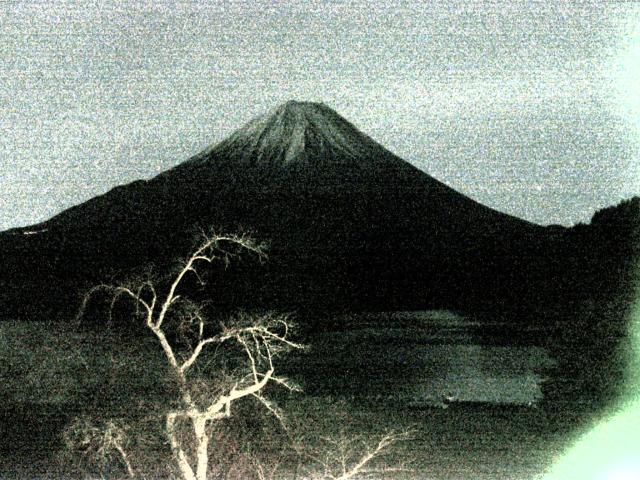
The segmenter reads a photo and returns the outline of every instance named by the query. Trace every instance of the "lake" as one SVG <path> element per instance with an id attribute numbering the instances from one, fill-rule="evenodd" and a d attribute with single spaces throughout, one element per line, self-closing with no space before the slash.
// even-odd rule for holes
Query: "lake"
<path id="1" fill-rule="evenodd" d="M 513 323 L 501 322 L 481 322 L 444 311 L 390 312 L 342 315 L 332 321 L 333 328 L 329 331 L 311 334 L 307 340 L 311 347 L 310 351 L 298 357 L 291 367 L 292 374 L 303 379 L 308 393 L 354 397 L 392 397 L 414 406 L 444 406 L 443 398 L 461 402 L 484 402 L 520 405 L 534 404 L 542 398 L 540 385 L 544 378 L 543 372 L 555 364 L 539 341 L 540 332 L 523 329 Z"/>

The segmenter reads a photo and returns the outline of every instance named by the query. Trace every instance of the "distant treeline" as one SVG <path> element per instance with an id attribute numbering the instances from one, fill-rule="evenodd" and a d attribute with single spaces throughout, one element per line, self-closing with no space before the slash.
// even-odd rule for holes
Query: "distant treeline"
<path id="1" fill-rule="evenodd" d="M 590 412 L 615 402 L 625 389 L 624 376 L 631 348 L 629 330 L 631 309 L 638 296 L 640 245 L 640 197 L 634 197 L 619 204 L 597 211 L 588 225 L 579 224 L 564 232 L 557 260 L 557 277 L 549 279 L 557 290 L 556 295 L 550 299 L 550 305 L 556 312 L 548 318 L 556 324 L 547 341 L 551 354 L 558 362 L 551 380 L 545 386 L 545 396 L 549 401 L 577 403 Z"/>

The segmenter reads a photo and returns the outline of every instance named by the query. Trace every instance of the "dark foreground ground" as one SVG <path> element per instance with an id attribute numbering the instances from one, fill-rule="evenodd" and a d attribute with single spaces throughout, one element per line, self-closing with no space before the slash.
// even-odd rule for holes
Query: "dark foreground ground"
<path id="1" fill-rule="evenodd" d="M 425 478 L 442 480 L 465 479 L 530 479 L 539 477 L 560 457 L 573 434 L 584 423 L 568 410 L 484 405 L 449 406 L 449 408 L 407 408 L 390 400 L 378 403 L 364 402 L 341 403 L 347 407 L 345 417 L 348 421 L 343 425 L 318 432 L 318 436 L 333 435 L 373 439 L 389 430 L 412 430 L 409 439 L 399 443 L 385 460 L 386 465 L 403 465 L 408 471 L 381 474 L 379 478 Z M 60 445 L 59 433 L 73 415 L 73 411 L 23 405 L 2 411 L 3 434 L 0 443 L 0 477 L 5 478 L 62 478 L 66 471 L 57 464 Z M 313 411 L 318 399 L 309 400 L 309 409 Z M 300 402 L 296 400 L 295 408 L 300 409 Z M 323 399 L 322 403 L 331 401 Z"/>
<path id="2" fill-rule="evenodd" d="M 552 398 L 542 401 L 536 381 L 541 380 L 540 373 L 553 364 L 539 345 L 541 332 L 522 332 L 518 335 L 498 336 L 477 333 L 477 324 L 449 314 L 422 312 L 417 317 L 389 319 L 378 328 L 379 318 L 339 325 L 306 338 L 313 348 L 282 366 L 304 386 L 305 393 L 292 395 L 275 394 L 282 408 L 304 426 L 307 441 L 314 444 L 328 437 L 354 444 L 361 441 L 369 445 L 387 431 L 411 433 L 382 459 L 386 466 L 401 466 L 403 470 L 380 474 L 375 478 L 452 480 L 457 479 L 534 479 L 544 474 L 599 411 L 584 407 L 579 398 Z M 28 479 L 45 478 L 57 479 L 78 476 L 61 463 L 62 429 L 98 395 L 107 395 L 106 389 L 128 382 L 129 399 L 153 391 L 153 378 L 144 374 L 150 355 L 135 346 L 122 344 L 122 337 L 106 339 L 90 331 L 75 331 L 38 322 L 22 324 L 0 323 L 2 378 L 0 418 L 0 478 Z M 281 478 L 305 478 L 299 467 L 283 466 Z M 453 389 L 454 403 L 438 402 L 438 389 Z M 513 387 L 521 379 L 522 395 L 514 394 Z M 499 391 L 502 384 L 511 386 L 508 392 Z M 113 383 L 104 379 L 113 373 Z M 430 381 L 440 375 L 439 383 Z"/>

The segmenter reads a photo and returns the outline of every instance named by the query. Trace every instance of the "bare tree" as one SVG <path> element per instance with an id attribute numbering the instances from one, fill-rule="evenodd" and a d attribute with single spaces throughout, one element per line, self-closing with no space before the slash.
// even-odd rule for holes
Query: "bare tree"
<path id="1" fill-rule="evenodd" d="M 148 369 L 159 370 L 152 373 L 169 380 L 174 387 L 170 391 L 176 397 L 159 413 L 163 418 L 162 435 L 170 448 L 172 460 L 168 475 L 187 480 L 205 480 L 216 473 L 211 462 L 212 456 L 224 456 L 228 446 L 218 430 L 219 422 L 232 416 L 233 406 L 242 399 L 253 398 L 284 425 L 284 417 L 279 409 L 265 394 L 267 385 L 272 384 L 291 390 L 299 390 L 289 379 L 276 375 L 274 360 L 280 353 L 304 347 L 290 339 L 293 325 L 287 315 L 268 313 L 260 314 L 238 313 L 224 322 L 214 323 L 209 320 L 204 303 L 189 300 L 187 284 L 193 280 L 203 285 L 204 267 L 219 262 L 226 266 L 237 252 L 247 251 L 265 259 L 264 247 L 245 236 L 205 235 L 199 245 L 164 282 L 145 279 L 118 285 L 98 285 L 91 289 L 84 298 L 78 317 L 84 318 L 89 301 L 99 292 L 107 292 L 110 317 L 119 300 L 128 299 L 134 306 L 133 315 L 139 319 L 159 347 L 162 369 L 149 359 Z M 65 441 L 70 449 L 80 450 L 96 464 L 120 467 L 128 478 L 144 478 L 144 466 L 150 452 L 142 453 L 134 450 L 144 432 L 152 429 L 129 424 L 125 419 L 83 417 L 75 420 L 66 430 Z M 345 480 L 368 477 L 385 472 L 398 472 L 398 468 L 375 466 L 396 442 L 406 438 L 406 434 L 388 433 L 372 443 L 359 441 L 355 438 L 325 439 L 321 448 L 310 451 L 294 445 L 308 478 L 316 480 Z M 283 459 L 266 458 L 266 462 L 250 455 L 245 463 L 255 477 L 262 480 L 279 478 L 287 466 Z M 145 423 L 159 416 L 154 406 L 141 402 Z M 214 371 L 204 367 L 216 359 Z M 224 351 L 226 362 L 218 357 L 219 351 Z"/>
<path id="2" fill-rule="evenodd" d="M 203 284 L 200 270 L 205 266 L 219 261 L 226 264 L 232 255 L 231 248 L 252 252 L 261 258 L 265 255 L 263 246 L 244 236 L 228 236 L 211 234 L 207 236 L 195 250 L 180 266 L 164 288 L 149 280 L 130 285 L 97 285 L 85 297 L 79 316 L 83 316 L 88 302 L 95 293 L 106 290 L 110 295 L 111 311 L 118 300 L 124 297 L 132 301 L 136 312 L 161 348 L 165 362 L 176 385 L 176 402 L 164 415 L 164 433 L 171 449 L 179 477 L 185 480 L 206 480 L 209 473 L 209 460 L 216 447 L 212 442 L 212 424 L 232 416 L 233 404 L 244 398 L 254 398 L 278 418 L 282 419 L 280 411 L 263 393 L 267 384 L 276 384 L 293 391 L 297 387 L 287 379 L 275 374 L 274 357 L 287 350 L 303 348 L 289 338 L 292 324 L 287 316 L 269 313 L 258 315 L 240 313 L 226 323 L 215 325 L 208 320 L 202 304 L 189 300 L 183 290 L 186 279 L 191 276 Z M 240 356 L 240 367 L 230 373 L 223 365 L 224 374 L 218 377 L 227 379 L 203 391 L 203 379 L 194 373 L 199 362 L 216 349 L 234 347 Z M 101 454 L 109 449 L 114 451 L 125 465 L 129 476 L 136 477 L 136 471 L 126 450 L 124 430 L 108 423 L 106 431 L 87 428 L 86 438 L 99 445 Z"/>
<path id="3" fill-rule="evenodd" d="M 312 480 L 344 480 L 374 478 L 378 478 L 382 475 L 388 475 L 412 471 L 404 466 L 380 464 L 380 460 L 399 442 L 410 438 L 411 432 L 389 432 L 374 440 L 366 440 L 344 435 L 322 438 L 321 445 L 312 450 L 301 450 L 301 454 L 310 461 L 303 467 L 306 472 L 305 478 Z"/>
<path id="4" fill-rule="evenodd" d="M 75 419 L 65 430 L 63 439 L 68 449 L 79 450 L 91 462 L 97 463 L 104 466 L 113 462 L 120 462 L 126 469 L 127 475 L 131 478 L 136 478 L 128 451 L 129 438 L 128 431 L 128 425 L 124 425 L 119 421 L 111 419 L 101 422 L 87 416 L 82 416 Z"/>

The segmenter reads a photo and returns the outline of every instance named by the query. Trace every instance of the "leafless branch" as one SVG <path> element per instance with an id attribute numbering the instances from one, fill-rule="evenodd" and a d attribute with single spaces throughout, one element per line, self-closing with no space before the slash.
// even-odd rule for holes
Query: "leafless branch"
<path id="1" fill-rule="evenodd" d="M 187 360 L 182 363 L 179 367 L 180 371 L 184 373 L 196 362 L 204 347 L 211 343 L 221 343 L 219 339 L 220 338 L 212 337 L 206 339 L 200 340 Z"/>
<path id="2" fill-rule="evenodd" d="M 401 467 L 392 467 L 372 468 L 371 463 L 376 459 L 387 453 L 390 448 L 398 442 L 409 438 L 411 432 L 396 433 L 391 432 L 382 436 L 374 445 L 368 446 L 363 444 L 360 450 L 354 447 L 354 439 L 344 439 L 325 438 L 324 442 L 329 445 L 328 449 L 319 454 L 303 452 L 304 456 L 312 460 L 316 465 L 316 469 L 310 472 L 310 478 L 316 480 L 347 480 L 368 477 L 377 473 L 396 471 L 409 471 Z"/>
<path id="3" fill-rule="evenodd" d="M 83 316 L 90 298 L 100 290 L 111 294 L 109 310 L 110 315 L 121 296 L 129 297 L 134 303 L 137 315 L 142 315 L 149 330 L 156 338 L 176 379 L 181 404 L 166 414 L 165 431 L 182 480 L 206 480 L 207 471 L 209 436 L 207 426 L 210 422 L 229 417 L 233 403 L 246 397 L 254 397 L 284 425 L 284 418 L 278 407 L 263 395 L 262 391 L 270 381 L 291 390 L 299 388 L 287 379 L 274 376 L 274 356 L 285 350 L 303 348 L 300 344 L 289 339 L 291 327 L 288 317 L 269 313 L 261 315 L 241 313 L 215 335 L 210 332 L 203 307 L 183 297 L 179 291 L 187 275 L 192 274 L 199 283 L 205 283 L 197 268 L 220 261 L 226 265 L 231 257 L 236 255 L 229 247 L 255 253 L 259 259 L 265 258 L 264 247 L 246 236 L 212 235 L 208 236 L 180 266 L 165 288 L 160 289 L 149 280 L 143 281 L 134 286 L 121 286 L 99 285 L 90 290 L 83 300 L 78 318 Z M 251 372 L 242 378 L 246 370 L 238 375 L 232 386 L 211 397 L 194 396 L 201 382 L 191 370 L 198 362 L 209 345 L 220 346 L 229 342 L 236 345 L 246 358 L 245 366 Z M 195 444 L 194 448 L 183 445 L 177 429 L 192 425 Z M 168 330 L 176 327 L 176 322 L 166 320 L 170 317 L 177 319 L 177 327 L 182 343 L 175 343 Z M 116 446 L 124 461 L 129 462 L 125 450 Z M 133 470 L 127 462 L 128 471 Z"/>
<path id="4" fill-rule="evenodd" d="M 253 396 L 274 416 L 285 430 L 288 430 L 285 420 L 284 415 L 280 408 L 273 402 L 267 399 L 263 396 L 258 393 L 254 393 Z"/>

